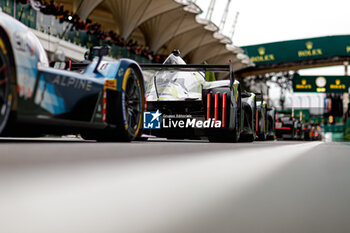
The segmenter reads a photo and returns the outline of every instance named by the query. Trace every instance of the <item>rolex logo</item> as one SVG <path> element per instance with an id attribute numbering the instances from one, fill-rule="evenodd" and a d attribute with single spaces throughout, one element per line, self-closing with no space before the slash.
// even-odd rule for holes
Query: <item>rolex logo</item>
<path id="1" fill-rule="evenodd" d="M 307 42 L 306 43 L 306 47 L 309 51 L 310 50 L 313 48 L 313 42 L 309 41 Z"/>
<path id="2" fill-rule="evenodd" d="M 307 82 L 304 78 L 302 81 L 302 85 L 306 85 Z"/>
<path id="3" fill-rule="evenodd" d="M 340 80 L 338 78 L 335 83 L 337 84 L 335 85 L 340 85 Z"/>
<path id="4" fill-rule="evenodd" d="M 261 56 L 265 54 L 265 48 L 263 47 L 259 47 L 258 50 L 258 52 Z"/>

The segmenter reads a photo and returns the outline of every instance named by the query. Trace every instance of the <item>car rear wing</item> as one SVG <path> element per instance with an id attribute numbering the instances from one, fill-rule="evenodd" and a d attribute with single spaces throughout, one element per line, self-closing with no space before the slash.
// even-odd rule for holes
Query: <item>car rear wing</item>
<path id="1" fill-rule="evenodd" d="M 230 87 L 232 87 L 234 82 L 234 75 L 232 63 L 230 60 L 228 65 L 218 65 L 198 64 L 139 64 L 143 70 L 167 71 L 175 71 L 196 72 L 204 72 L 208 71 L 217 72 L 229 72 L 230 74 Z"/>

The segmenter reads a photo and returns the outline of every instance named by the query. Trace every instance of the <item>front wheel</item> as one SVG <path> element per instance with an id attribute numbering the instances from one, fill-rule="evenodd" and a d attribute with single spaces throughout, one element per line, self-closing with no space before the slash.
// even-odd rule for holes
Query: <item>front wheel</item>
<path id="1" fill-rule="evenodd" d="M 114 138 L 118 141 L 129 141 L 134 140 L 137 136 L 141 135 L 142 125 L 143 120 L 144 100 L 144 87 L 143 83 L 142 76 L 139 72 L 132 67 L 129 67 L 126 71 L 124 77 L 122 85 L 122 89 L 116 102 L 116 121 L 117 129 L 113 132 Z"/>
<path id="2" fill-rule="evenodd" d="M 0 136 L 8 122 L 11 110 L 12 101 L 11 86 L 11 78 L 14 74 L 13 73 L 14 64 L 11 63 L 10 53 L 11 55 L 10 47 L 8 41 L 4 35 L 5 34 L 0 30 Z"/>

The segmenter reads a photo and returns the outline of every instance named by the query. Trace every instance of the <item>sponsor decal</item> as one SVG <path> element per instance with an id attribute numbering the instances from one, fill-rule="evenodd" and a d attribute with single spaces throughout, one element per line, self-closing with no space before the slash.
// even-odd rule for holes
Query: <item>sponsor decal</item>
<path id="1" fill-rule="evenodd" d="M 24 42 L 25 40 L 23 34 L 20 34 L 22 33 L 16 31 L 14 34 L 14 38 L 15 42 L 16 42 L 14 46 L 16 50 L 20 51 L 25 52 L 26 48 L 26 43 Z"/>
<path id="2" fill-rule="evenodd" d="M 336 79 L 335 84 L 330 84 L 330 89 L 339 89 L 344 90 L 346 89 L 346 85 L 345 84 L 341 84 L 341 83 L 340 79 Z"/>
<path id="3" fill-rule="evenodd" d="M 118 72 L 118 76 L 120 76 L 121 77 L 124 73 L 124 68 L 120 68 Z"/>
<path id="4" fill-rule="evenodd" d="M 105 89 L 116 90 L 117 90 L 117 80 L 115 79 L 111 79 L 113 80 L 106 80 L 104 86 Z"/>
<path id="5" fill-rule="evenodd" d="M 275 60 L 274 54 L 264 54 L 266 53 L 266 49 L 263 47 L 259 47 L 258 50 L 259 56 L 255 56 L 251 57 L 251 61 L 254 62 L 260 62 L 271 61 Z"/>
<path id="6" fill-rule="evenodd" d="M 311 89 L 312 88 L 311 84 L 307 84 L 307 80 L 306 79 L 302 79 L 301 82 L 301 84 L 297 84 L 296 87 L 298 89 Z"/>
<path id="7" fill-rule="evenodd" d="M 145 111 L 144 114 L 144 128 L 147 129 L 160 129 L 161 127 L 161 114 L 158 109 L 156 112 L 152 111 L 153 112 Z"/>
<path id="8" fill-rule="evenodd" d="M 58 76 L 56 76 L 52 82 L 53 85 L 56 85 L 64 87 L 70 87 L 87 91 L 91 91 L 92 87 L 92 81 L 88 80 L 80 79 L 72 77 Z"/>
<path id="9" fill-rule="evenodd" d="M 307 49 L 305 50 L 299 50 L 298 53 L 298 57 L 306 57 L 313 56 L 322 55 L 323 53 L 321 48 L 315 48 L 314 50 L 313 46 L 313 42 L 311 41 L 307 41 L 305 44 Z"/>
<path id="10" fill-rule="evenodd" d="M 214 118 L 204 119 L 192 117 L 192 115 L 177 114 L 173 115 L 164 115 L 157 110 L 156 112 L 144 112 L 144 129 L 158 129 L 162 128 L 166 129 L 175 128 L 221 128 L 223 123 L 219 120 L 215 120 Z"/>

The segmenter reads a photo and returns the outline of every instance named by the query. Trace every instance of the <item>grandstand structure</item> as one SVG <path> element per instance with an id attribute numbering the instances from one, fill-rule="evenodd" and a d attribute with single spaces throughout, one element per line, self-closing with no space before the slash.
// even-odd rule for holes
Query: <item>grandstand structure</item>
<path id="1" fill-rule="evenodd" d="M 198 15 L 203 11 L 193 1 L 185 0 L 75 0 L 71 1 L 67 0 L 63 0 L 63 4 L 71 9 L 79 15 L 83 20 L 87 17 L 106 26 L 106 30 L 116 30 L 124 39 L 134 38 L 150 48 L 154 53 L 168 54 L 175 48 L 180 50 L 183 56 L 188 63 L 201 63 L 206 60 L 210 64 L 227 62 L 230 59 L 237 63 L 236 70 L 245 67 L 250 63 L 247 57 L 240 55 L 238 59 L 237 54 L 244 53 L 240 48 L 230 45 L 231 41 L 213 35 L 221 29 L 209 20 L 201 19 Z"/>
<path id="2" fill-rule="evenodd" d="M 198 17 L 202 12 L 201 8 L 192 1 L 188 0 L 72 0 L 63 0 L 59 2 L 67 10 L 78 16 L 83 21 L 88 19 L 101 25 L 104 32 L 114 31 L 127 42 L 131 39 L 139 44 L 153 55 L 168 55 L 174 49 L 179 49 L 186 62 L 190 64 L 199 64 L 205 61 L 210 64 L 224 64 L 231 60 L 236 71 L 249 67 L 252 63 L 248 57 L 244 54 L 242 49 L 233 45 L 231 40 L 219 33 L 219 27 L 209 20 Z M 54 52 L 59 48 L 63 49 L 67 57 L 82 61 L 83 57 L 79 58 L 77 54 L 82 54 L 89 46 L 106 44 L 103 40 L 94 36 L 83 30 L 75 30 L 67 22 L 63 22 L 52 15 L 46 15 L 30 6 L 34 2 L 29 0 L 30 4 L 24 4 L 11 0 L 0 0 L 0 5 L 5 13 L 12 14 L 33 29 L 49 52 Z M 147 57 L 132 53 L 129 49 L 116 45 L 112 45 L 111 55 L 115 58 L 128 57 L 142 63 L 156 62 Z M 12 3 L 14 9 L 10 9 Z M 49 34 L 54 37 L 47 36 Z"/>

